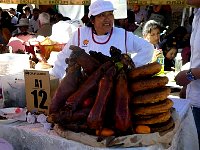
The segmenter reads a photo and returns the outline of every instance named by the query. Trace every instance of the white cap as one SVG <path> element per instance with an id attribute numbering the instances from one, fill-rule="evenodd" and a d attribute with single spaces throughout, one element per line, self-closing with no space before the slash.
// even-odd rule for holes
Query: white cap
<path id="1" fill-rule="evenodd" d="M 91 16 L 95 16 L 103 12 L 110 11 L 112 11 L 116 9 L 114 8 L 112 3 L 109 1 L 101 0 L 97 0 L 92 3 L 91 4 L 89 7 L 89 11 L 88 15 L 89 19 Z"/>

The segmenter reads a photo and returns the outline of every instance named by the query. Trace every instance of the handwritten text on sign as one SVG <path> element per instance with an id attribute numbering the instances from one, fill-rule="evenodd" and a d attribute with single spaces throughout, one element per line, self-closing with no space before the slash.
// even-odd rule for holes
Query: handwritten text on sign
<path id="1" fill-rule="evenodd" d="M 157 5 L 185 5 L 185 1 L 187 0 L 128 0 L 128 5 L 137 4 L 144 5 L 148 5 L 152 4 Z"/>
<path id="2" fill-rule="evenodd" d="M 90 4 L 90 0 L 0 0 L 0 3 L 15 4 L 31 4 L 46 5 L 88 5 Z"/>
<path id="3" fill-rule="evenodd" d="M 26 70 L 24 71 L 25 81 L 26 93 L 27 109 L 31 112 L 35 112 L 48 114 L 49 110 L 49 106 L 51 101 L 50 92 L 50 81 L 49 72 L 47 71 L 29 70 Z"/>

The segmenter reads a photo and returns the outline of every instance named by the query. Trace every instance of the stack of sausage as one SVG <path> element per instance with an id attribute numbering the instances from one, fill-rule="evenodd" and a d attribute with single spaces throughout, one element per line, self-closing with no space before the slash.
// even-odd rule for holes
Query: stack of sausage
<path id="1" fill-rule="evenodd" d="M 136 69 L 131 58 L 126 54 L 122 54 L 120 50 L 111 46 L 110 51 L 111 58 L 91 50 L 89 54 L 79 47 L 71 45 L 70 48 L 72 52 L 69 58 L 65 59 L 68 66 L 65 77 L 64 77 L 55 93 L 50 106 L 50 114 L 47 119 L 47 121 L 57 124 L 61 129 L 65 130 L 65 129 L 77 132 L 84 132 L 100 136 L 109 136 L 113 135 L 118 136 L 136 133 L 148 133 L 157 131 L 152 129 L 148 132 L 141 131 L 136 129 L 142 125 L 146 127 L 150 128 L 150 124 L 159 124 L 170 120 L 171 116 L 169 111 L 172 106 L 172 101 L 166 98 L 168 97 L 170 90 L 164 86 L 169 80 L 165 77 L 151 77 L 161 70 L 161 65 L 157 63 L 148 64 L 148 65 L 137 68 Z M 163 93 L 162 97 L 156 96 L 158 92 Z M 148 85 L 151 87 L 142 86 L 140 85 Z M 148 76 L 150 80 L 143 80 L 147 78 Z M 149 120 L 149 122 L 143 122 L 145 117 L 145 121 Z M 150 68 L 154 68 L 150 72 Z M 144 105 L 152 105 L 147 107 Z M 147 93 L 145 96 L 143 92 Z M 143 97 L 140 96 L 142 92 Z"/>
<path id="2" fill-rule="evenodd" d="M 171 109 L 173 105 L 173 101 L 167 98 L 170 93 L 170 88 L 165 86 L 168 82 L 168 78 L 165 76 L 156 76 L 156 75 L 161 69 L 161 65 L 157 63 L 150 63 L 152 64 L 145 65 L 141 67 L 139 67 L 133 70 L 129 73 L 129 76 L 132 81 L 130 88 L 132 92 L 132 94 L 131 105 L 133 122 L 135 126 L 136 133 L 140 133 L 161 132 L 166 131 L 174 126 L 174 122 L 171 116 Z"/>

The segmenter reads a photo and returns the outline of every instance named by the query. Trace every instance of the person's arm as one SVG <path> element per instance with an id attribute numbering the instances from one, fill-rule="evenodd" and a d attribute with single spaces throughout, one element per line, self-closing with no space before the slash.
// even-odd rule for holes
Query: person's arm
<path id="1" fill-rule="evenodd" d="M 134 54 L 133 58 L 132 58 L 136 66 L 137 67 L 138 67 L 151 62 L 153 56 L 154 48 L 152 44 L 151 44 L 147 41 L 142 38 L 139 37 L 130 32 L 127 32 L 127 44 L 126 42 L 128 53 L 133 53 L 131 54 L 135 53 Z"/>
<path id="2" fill-rule="evenodd" d="M 176 83 L 177 84 L 181 86 L 185 86 L 189 84 L 191 81 L 192 83 L 191 79 L 190 81 L 187 76 L 189 75 L 187 75 L 189 71 L 190 70 L 184 70 L 180 72 L 176 75 L 175 79 Z M 193 79 L 193 82 L 198 79 L 200 79 L 200 68 L 191 68 L 191 72 L 195 79 L 194 81 Z"/>

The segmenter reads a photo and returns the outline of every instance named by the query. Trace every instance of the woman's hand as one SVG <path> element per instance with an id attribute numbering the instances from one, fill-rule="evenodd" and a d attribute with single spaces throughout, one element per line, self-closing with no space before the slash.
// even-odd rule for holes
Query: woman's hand
<path id="1" fill-rule="evenodd" d="M 184 86 L 188 85 L 191 81 L 190 81 L 186 78 L 186 74 L 188 70 L 183 70 L 185 71 L 181 71 L 176 75 L 175 80 L 177 85 Z"/>

